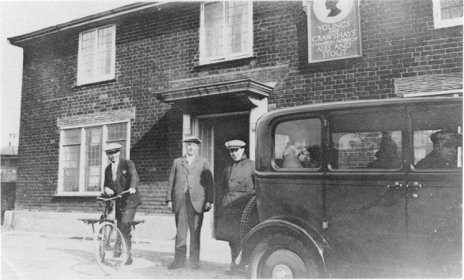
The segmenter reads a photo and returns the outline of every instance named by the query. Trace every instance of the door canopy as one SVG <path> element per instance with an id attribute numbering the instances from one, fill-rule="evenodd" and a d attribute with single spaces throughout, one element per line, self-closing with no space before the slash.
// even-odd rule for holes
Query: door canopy
<path id="1" fill-rule="evenodd" d="M 272 91 L 273 87 L 248 79 L 243 79 L 226 82 L 192 87 L 166 91 L 157 94 L 159 99 L 165 102 L 174 104 L 179 107 L 185 112 L 191 114 L 211 114 L 233 112 L 250 110 L 251 108 L 256 107 L 254 100 L 261 100 L 268 97 Z"/>

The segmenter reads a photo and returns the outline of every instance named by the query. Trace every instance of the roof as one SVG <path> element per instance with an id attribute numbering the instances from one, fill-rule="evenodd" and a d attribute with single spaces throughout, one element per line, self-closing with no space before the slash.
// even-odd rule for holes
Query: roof
<path id="1" fill-rule="evenodd" d="M 312 104 L 293 107 L 277 109 L 268 113 L 261 118 L 261 121 L 269 120 L 277 116 L 291 114 L 295 114 L 311 112 L 329 111 L 334 110 L 344 109 L 365 108 L 377 106 L 381 107 L 386 106 L 396 106 L 416 103 L 416 104 L 448 102 L 453 102 L 462 104 L 464 98 L 460 97 L 427 97 L 425 98 L 399 98 L 379 99 L 375 99 L 356 101 L 350 101 L 332 102 Z"/>
<path id="2" fill-rule="evenodd" d="M 7 38 L 11 44 L 19 46 L 23 42 L 35 38 L 47 35 L 80 26 L 95 22 L 106 20 L 115 17 L 134 12 L 163 5 L 169 3 L 169 1 L 162 2 L 139 2 L 123 6 L 103 12 L 81 18 L 64 23 L 42 29 L 36 31 L 13 37 Z"/>

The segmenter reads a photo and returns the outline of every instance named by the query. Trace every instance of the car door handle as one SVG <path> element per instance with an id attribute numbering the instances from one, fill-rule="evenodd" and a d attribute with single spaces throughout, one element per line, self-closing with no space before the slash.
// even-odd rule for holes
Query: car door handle
<path id="1" fill-rule="evenodd" d="M 388 184 L 387 187 L 389 189 L 400 189 L 404 188 L 404 184 L 402 182 L 396 181 L 392 184 Z"/>

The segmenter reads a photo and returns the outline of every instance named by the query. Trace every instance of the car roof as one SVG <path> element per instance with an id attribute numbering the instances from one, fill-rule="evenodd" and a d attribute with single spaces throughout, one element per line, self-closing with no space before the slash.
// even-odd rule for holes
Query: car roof
<path id="1" fill-rule="evenodd" d="M 329 111 L 342 109 L 344 110 L 348 109 L 363 108 L 401 105 L 414 104 L 427 104 L 450 103 L 454 103 L 458 102 L 462 104 L 462 97 L 433 97 L 419 98 L 397 98 L 354 101 L 349 101 L 333 102 L 312 104 L 299 106 L 288 108 L 283 108 L 268 112 L 268 113 L 263 116 L 266 119 L 277 117 L 277 116 L 310 112 Z"/>

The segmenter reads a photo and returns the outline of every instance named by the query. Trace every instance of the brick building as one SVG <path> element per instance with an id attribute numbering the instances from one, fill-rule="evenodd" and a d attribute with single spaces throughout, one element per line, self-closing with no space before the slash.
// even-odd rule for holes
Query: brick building
<path id="1" fill-rule="evenodd" d="M 202 152 L 212 163 L 215 173 L 220 172 L 229 156 L 224 153 L 223 143 L 232 138 L 241 138 L 250 143 L 250 158 L 254 157 L 254 126 L 258 117 L 270 110 L 305 104 L 346 100 L 373 99 L 462 93 L 462 1 L 402 0 L 345 1 L 358 13 L 357 54 L 343 59 L 314 61 L 309 50 L 312 46 L 308 30 L 311 2 L 300 1 L 246 2 L 189 2 L 137 3 L 8 39 L 12 44 L 23 48 L 24 55 L 16 213 L 92 213 L 97 211 L 95 197 L 100 190 L 106 159 L 101 147 L 106 143 L 117 142 L 123 145 L 123 155 L 134 161 L 140 175 L 143 204 L 138 212 L 148 215 L 169 214 L 163 200 L 169 169 L 174 158 L 182 155 L 182 135 L 196 134 L 203 138 Z"/>

